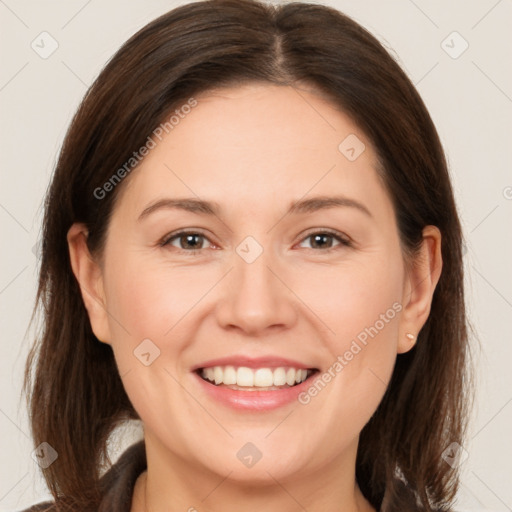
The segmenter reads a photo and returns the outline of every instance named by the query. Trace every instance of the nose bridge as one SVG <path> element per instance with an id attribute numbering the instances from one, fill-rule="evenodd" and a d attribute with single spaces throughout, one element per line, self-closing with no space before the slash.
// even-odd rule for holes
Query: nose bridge
<path id="1" fill-rule="evenodd" d="M 247 332 L 252 334 L 272 326 L 290 326 L 295 320 L 295 308 L 293 302 L 293 295 L 281 281 L 286 279 L 277 277 L 280 266 L 276 256 L 270 247 L 265 247 L 252 236 L 247 236 L 236 248 L 233 257 L 233 269 L 230 273 L 229 283 L 218 306 L 218 319 L 224 326 L 235 325 Z M 269 245 L 270 236 L 265 239 Z"/>

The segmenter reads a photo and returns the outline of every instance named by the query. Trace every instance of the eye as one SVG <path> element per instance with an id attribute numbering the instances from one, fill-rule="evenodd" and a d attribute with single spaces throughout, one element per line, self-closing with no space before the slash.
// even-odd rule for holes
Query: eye
<path id="1" fill-rule="evenodd" d="M 352 247 L 352 244 L 350 240 L 339 232 L 327 230 L 322 231 L 318 231 L 311 233 L 304 238 L 303 241 L 310 239 L 313 239 L 312 245 L 313 245 L 312 249 L 320 248 L 325 250 L 322 252 L 328 252 L 332 250 L 335 250 L 341 246 L 348 247 Z M 334 246 L 332 245 L 332 238 L 338 241 L 340 245 Z"/>
<path id="2" fill-rule="evenodd" d="M 182 231 L 168 235 L 158 244 L 162 247 L 171 246 L 179 250 L 177 251 L 194 255 L 204 249 L 203 242 L 209 239 L 198 231 L 188 231 Z M 302 239 L 302 243 L 309 239 L 313 240 L 311 250 L 324 249 L 320 252 L 329 252 L 344 247 L 352 247 L 352 243 L 347 237 L 336 231 L 327 230 L 312 232 Z M 339 242 L 338 245 L 333 245 L 333 239 Z M 179 244 L 176 247 L 175 243 Z"/>
<path id="3" fill-rule="evenodd" d="M 172 246 L 177 248 L 179 252 L 188 253 L 195 253 L 203 249 L 202 245 L 203 245 L 202 241 L 209 240 L 202 234 L 195 231 L 182 231 L 173 234 L 163 239 L 159 246 L 165 247 L 166 246 Z M 179 244 L 178 247 L 172 243 L 176 241 Z"/>

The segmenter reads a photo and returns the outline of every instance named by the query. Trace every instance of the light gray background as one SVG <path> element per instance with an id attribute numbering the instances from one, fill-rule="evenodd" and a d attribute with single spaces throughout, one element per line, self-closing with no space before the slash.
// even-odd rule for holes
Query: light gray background
<path id="1" fill-rule="evenodd" d="M 511 427 L 512 423 L 512 342 L 510 336 L 512 309 L 512 229 L 511 117 L 512 107 L 511 37 L 512 6 L 510 0 L 455 1 L 397 0 L 389 1 L 324 1 L 348 14 L 378 37 L 394 54 L 417 87 L 431 113 L 447 153 L 467 243 L 465 262 L 469 315 L 481 338 L 482 352 L 475 351 L 478 364 L 478 394 L 469 439 L 465 448 L 470 456 L 464 461 L 459 510 L 512 511 Z M 20 398 L 23 366 L 33 332 L 26 332 L 35 292 L 36 280 L 36 246 L 39 236 L 42 200 L 67 126 L 84 93 L 107 60 L 129 36 L 155 17 L 185 2 L 167 1 L 76 0 L 46 1 L 0 0 L 0 54 L 1 163 L 0 216 L 2 251 L 0 283 L 1 332 L 0 385 L 2 392 L 0 411 L 0 511 L 16 511 L 49 496 L 31 454 L 32 448 L 24 403 Z M 137 425 L 127 426 L 111 449 L 114 457 L 141 433 Z M 46 30 L 59 44 L 55 52 L 44 60 L 30 45 L 34 40 L 40 52 L 51 50 L 51 39 L 39 35 Z M 466 41 L 470 47 L 459 55 Z"/>

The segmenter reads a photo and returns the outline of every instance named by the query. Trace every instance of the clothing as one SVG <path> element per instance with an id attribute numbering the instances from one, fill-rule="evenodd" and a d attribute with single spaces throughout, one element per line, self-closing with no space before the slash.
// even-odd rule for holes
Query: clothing
<path id="1" fill-rule="evenodd" d="M 119 458 L 100 479 L 102 489 L 105 490 L 98 512 L 130 512 L 133 493 L 136 480 L 147 468 L 146 454 L 144 440 L 142 440 L 132 445 L 123 452 Z M 53 501 L 46 501 L 33 506 L 21 512 L 54 512 L 56 509 Z"/>
<path id="2" fill-rule="evenodd" d="M 132 499 L 135 485 L 137 479 L 147 468 L 146 453 L 144 439 L 127 448 L 113 465 L 100 479 L 103 496 L 99 508 L 95 511 L 89 512 L 130 512 Z M 56 507 L 52 501 L 47 501 L 35 505 L 21 512 L 56 512 Z M 411 501 L 407 509 L 408 512 L 417 511 L 421 510 L 414 505 L 415 500 L 411 497 Z M 406 485 L 403 486 L 402 493 L 409 495 Z"/>

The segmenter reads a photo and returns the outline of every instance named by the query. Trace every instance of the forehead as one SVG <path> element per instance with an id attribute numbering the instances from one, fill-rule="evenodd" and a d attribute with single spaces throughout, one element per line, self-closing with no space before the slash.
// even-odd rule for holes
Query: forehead
<path id="1" fill-rule="evenodd" d="M 249 208 L 269 202 L 279 205 L 299 199 L 310 192 L 316 195 L 337 192 L 362 197 L 366 195 L 385 194 L 376 171 L 377 159 L 370 141 L 348 116 L 314 90 L 294 87 L 262 84 L 252 84 L 213 90 L 194 97 L 198 104 L 179 117 L 179 121 L 159 139 L 154 138 L 156 144 L 129 178 L 126 196 L 130 203 L 140 209 L 148 201 L 166 195 L 175 197 L 196 196 L 222 203 L 242 204 Z M 357 157 L 345 151 L 354 147 Z"/>

